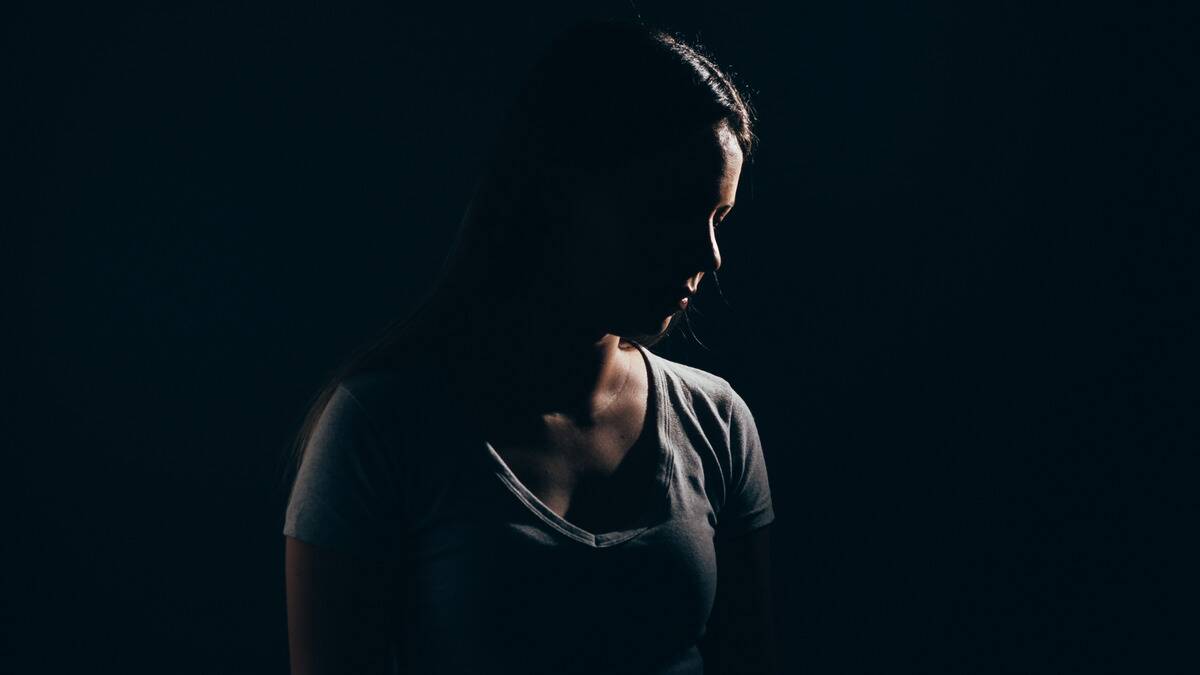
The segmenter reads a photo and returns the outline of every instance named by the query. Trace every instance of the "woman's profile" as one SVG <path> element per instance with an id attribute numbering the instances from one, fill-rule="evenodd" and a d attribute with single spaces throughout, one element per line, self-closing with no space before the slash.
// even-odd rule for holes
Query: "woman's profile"
<path id="1" fill-rule="evenodd" d="M 746 402 L 724 378 L 649 351 L 684 319 L 698 286 L 722 265 L 715 229 L 735 205 L 739 177 L 754 145 L 751 108 L 732 80 L 699 49 L 672 35 L 635 22 L 583 21 L 554 40 L 532 69 L 509 109 L 439 277 L 422 303 L 343 364 L 314 402 L 296 443 L 295 472 L 284 522 L 289 649 L 292 673 L 774 673 L 767 539 L 774 513 L 758 431 Z"/>

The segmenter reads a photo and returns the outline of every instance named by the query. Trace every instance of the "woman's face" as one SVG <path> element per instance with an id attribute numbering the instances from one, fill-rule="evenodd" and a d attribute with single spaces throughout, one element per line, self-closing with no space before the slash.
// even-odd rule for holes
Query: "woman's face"
<path id="1" fill-rule="evenodd" d="M 571 188 L 573 206 L 564 240 L 558 244 L 563 286 L 571 306 L 602 322 L 607 333 L 625 335 L 655 335 L 665 330 L 673 315 L 681 310 L 680 299 L 694 293 L 706 272 L 720 268 L 721 260 L 715 229 L 734 205 L 743 158 L 738 142 L 725 123 L 710 129 L 702 129 L 685 146 L 637 160 L 616 176 L 583 180 Z"/>

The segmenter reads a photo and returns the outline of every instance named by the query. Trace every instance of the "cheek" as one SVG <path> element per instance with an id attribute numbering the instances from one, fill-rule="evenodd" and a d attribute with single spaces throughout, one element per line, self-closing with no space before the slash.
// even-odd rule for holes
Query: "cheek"
<path id="1" fill-rule="evenodd" d="M 606 285 L 616 278 L 626 277 L 644 267 L 644 252 L 639 249 L 641 245 L 636 235 L 637 229 L 628 222 L 615 219 L 611 221 L 593 218 L 581 223 L 573 230 L 567 243 L 568 255 L 568 270 L 573 276 L 606 281 Z"/>

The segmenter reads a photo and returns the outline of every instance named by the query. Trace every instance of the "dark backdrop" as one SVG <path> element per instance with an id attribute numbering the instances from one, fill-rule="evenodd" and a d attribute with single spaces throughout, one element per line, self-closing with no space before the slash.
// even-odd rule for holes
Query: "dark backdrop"
<path id="1" fill-rule="evenodd" d="M 1196 451 L 1194 390 L 1195 244 L 1196 135 L 1192 129 L 1197 23 L 1181 11 L 1149 15 L 1088 4 L 1076 9 L 986 3 L 639 3 L 642 16 L 699 40 L 746 82 L 760 115 L 761 152 L 743 176 L 738 208 L 722 235 L 721 295 L 706 281 L 693 340 L 679 334 L 657 351 L 728 377 L 753 407 L 765 445 L 778 516 L 774 563 L 787 673 L 1180 672 L 1197 627 L 1186 580 L 1195 528 L 1195 472 L 1179 460 Z M 499 113 L 533 55 L 550 35 L 581 15 L 632 16 L 633 2 L 363 7 L 316 1 L 143 6 L 41 4 L 8 10 L 4 29 L 12 209 L 4 233 L 16 278 L 8 322 L 8 487 L 6 610 L 12 672 L 283 673 L 286 666 L 280 459 L 324 373 L 366 336 L 412 306 L 445 255 Z"/>

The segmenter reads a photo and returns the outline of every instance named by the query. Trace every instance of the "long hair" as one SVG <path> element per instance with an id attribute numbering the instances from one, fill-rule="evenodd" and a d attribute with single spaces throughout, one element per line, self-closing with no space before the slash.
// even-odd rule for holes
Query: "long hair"
<path id="1" fill-rule="evenodd" d="M 562 203 L 555 199 L 555 178 L 561 171 L 619 172 L 627 162 L 682 143 L 695 129 L 725 123 L 736 138 L 747 163 L 756 143 L 753 109 L 728 74 L 699 48 L 674 35 L 636 21 L 584 19 L 553 40 L 535 63 L 506 114 L 457 231 L 456 238 L 432 286 L 410 313 L 395 320 L 336 367 L 312 402 L 291 447 L 284 483 L 293 479 L 315 425 L 339 384 L 355 374 L 401 366 L 412 349 L 437 346 L 438 339 L 461 327 L 467 313 L 478 315 L 536 285 L 538 269 L 546 260 L 545 250 L 529 243 L 548 243 Z M 683 314 L 681 309 L 660 334 L 635 336 L 638 342 L 649 347 L 669 335 Z"/>

